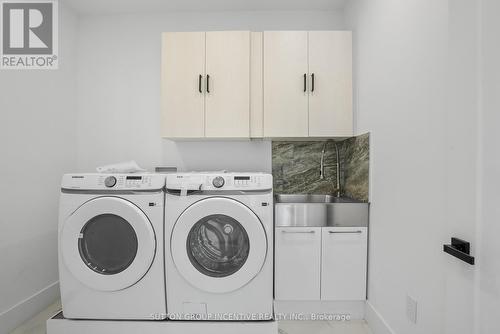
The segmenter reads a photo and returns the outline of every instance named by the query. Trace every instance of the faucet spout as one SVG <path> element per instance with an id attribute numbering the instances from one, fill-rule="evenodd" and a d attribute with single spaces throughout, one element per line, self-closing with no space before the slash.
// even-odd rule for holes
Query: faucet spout
<path id="1" fill-rule="evenodd" d="M 335 141 L 336 159 L 336 197 L 341 197 L 342 194 L 340 180 L 340 174 L 341 170 L 340 161 L 340 155 L 338 145 Z"/>
<path id="2" fill-rule="evenodd" d="M 324 178 L 324 159 L 326 148 L 326 144 L 327 146 L 328 141 L 324 141 L 326 142 L 323 145 L 322 152 L 321 150 L 320 168 L 320 180 L 323 180 Z"/>
<path id="3" fill-rule="evenodd" d="M 339 147 L 337 142 L 334 142 L 335 147 L 336 161 L 336 176 L 335 197 L 341 197 L 342 195 L 341 185 L 340 178 L 341 169 L 340 156 Z M 325 178 L 324 172 L 325 166 L 324 162 L 326 150 L 326 147 L 328 143 L 328 140 L 324 142 L 321 153 L 319 177 L 321 181 Z"/>

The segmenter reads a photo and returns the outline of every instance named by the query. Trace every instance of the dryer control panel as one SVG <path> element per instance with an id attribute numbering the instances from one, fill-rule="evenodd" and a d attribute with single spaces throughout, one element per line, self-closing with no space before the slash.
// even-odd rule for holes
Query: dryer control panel
<path id="1" fill-rule="evenodd" d="M 93 174 L 67 174 L 63 176 L 62 185 L 62 189 L 98 190 L 112 190 L 117 191 L 122 190 L 160 190 L 164 188 L 165 182 L 165 175 L 148 173 L 134 174 L 104 174 L 97 173 Z"/>
<path id="2" fill-rule="evenodd" d="M 245 191 L 267 191 L 273 189 L 272 174 L 258 173 L 199 173 L 193 172 L 195 173 L 177 173 L 167 175 L 166 188 L 170 190 L 179 190 L 194 191 L 198 190 L 209 191 L 232 191 L 236 190 Z"/>

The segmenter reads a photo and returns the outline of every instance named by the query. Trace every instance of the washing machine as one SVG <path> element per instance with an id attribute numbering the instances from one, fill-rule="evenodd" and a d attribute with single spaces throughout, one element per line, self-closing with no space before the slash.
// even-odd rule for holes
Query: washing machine
<path id="1" fill-rule="evenodd" d="M 272 175 L 260 173 L 179 173 L 167 175 L 166 186 L 165 254 L 167 278 L 167 305 L 170 320 L 250 321 L 255 320 L 271 320 L 273 316 L 273 210 Z"/>
<path id="2" fill-rule="evenodd" d="M 59 274 L 62 305 L 64 317 L 72 319 L 128 319 L 157 320 L 166 318 L 165 274 L 164 269 L 164 197 L 165 175 L 146 174 L 68 174 L 63 176 L 60 203 L 59 228 Z"/>

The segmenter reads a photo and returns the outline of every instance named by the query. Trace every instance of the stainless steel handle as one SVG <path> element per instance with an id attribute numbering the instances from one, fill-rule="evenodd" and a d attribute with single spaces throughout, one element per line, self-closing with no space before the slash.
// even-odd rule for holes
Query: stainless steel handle
<path id="1" fill-rule="evenodd" d="M 315 231 L 314 230 L 308 231 L 291 231 L 283 230 L 280 232 L 284 233 L 297 234 L 308 234 L 315 233 Z"/>
<path id="2" fill-rule="evenodd" d="M 333 234 L 345 234 L 354 233 L 358 234 L 363 232 L 361 230 L 357 230 L 355 231 L 328 231 L 328 233 Z"/>

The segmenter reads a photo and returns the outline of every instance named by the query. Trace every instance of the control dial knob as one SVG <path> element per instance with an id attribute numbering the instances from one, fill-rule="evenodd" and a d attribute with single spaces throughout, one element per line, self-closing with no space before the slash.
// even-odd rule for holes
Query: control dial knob
<path id="1" fill-rule="evenodd" d="M 110 177 L 106 177 L 104 182 L 106 187 L 110 188 L 116 185 L 117 181 L 116 177 L 112 176 L 108 176 Z"/>
<path id="2" fill-rule="evenodd" d="M 215 188 L 220 188 L 224 185 L 225 181 L 223 177 L 219 176 L 218 176 L 213 179 L 212 183 Z"/>

